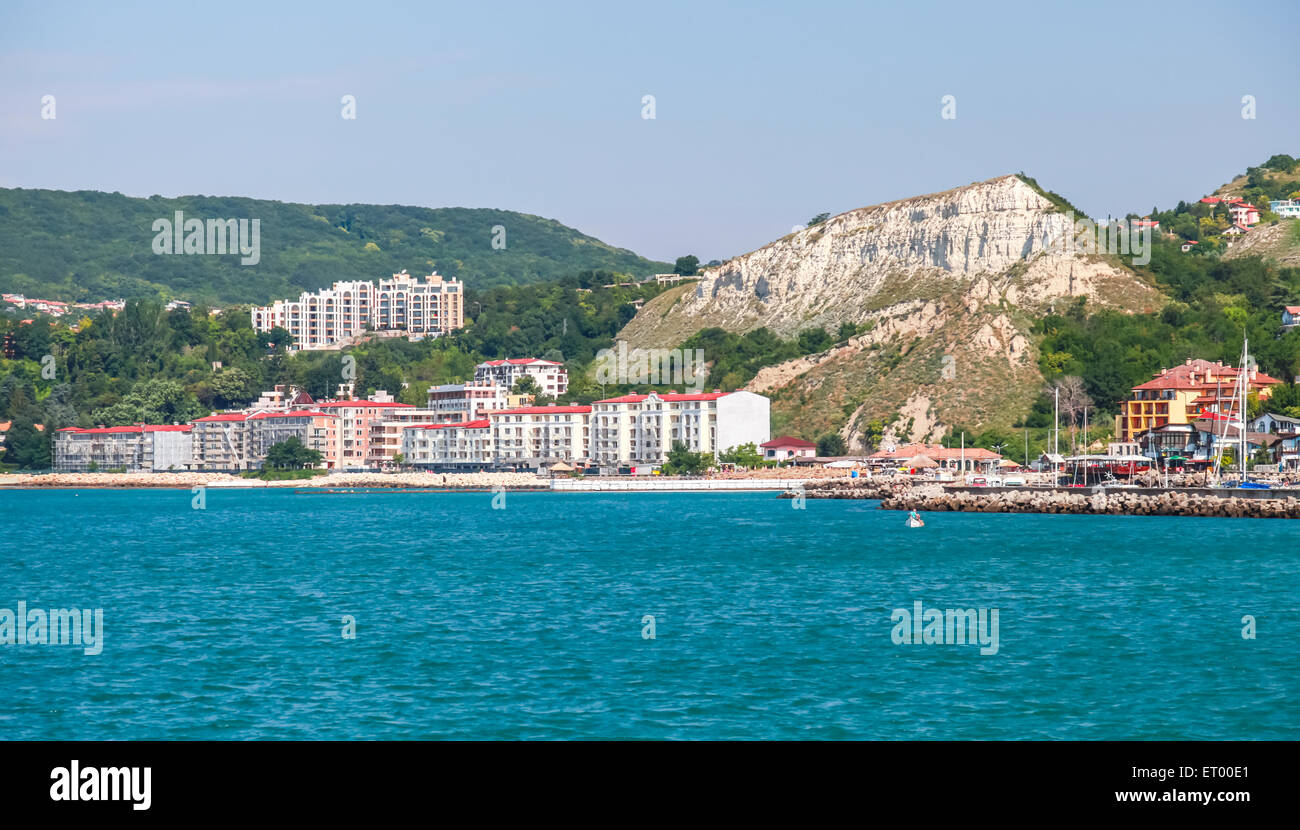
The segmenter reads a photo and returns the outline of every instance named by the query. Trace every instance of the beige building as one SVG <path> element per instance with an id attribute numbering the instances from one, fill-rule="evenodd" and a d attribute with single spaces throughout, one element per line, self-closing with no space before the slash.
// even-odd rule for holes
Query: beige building
<path id="1" fill-rule="evenodd" d="M 446 280 L 435 272 L 418 280 L 403 272 L 376 283 L 368 281 L 336 282 L 328 289 L 300 294 L 299 300 L 279 300 L 269 306 L 252 308 L 251 315 L 254 329 L 264 333 L 278 327 L 288 330 L 293 339 L 292 350 L 330 347 L 371 330 L 401 332 L 409 336 L 441 335 L 464 326 L 463 284 L 454 278 Z"/>

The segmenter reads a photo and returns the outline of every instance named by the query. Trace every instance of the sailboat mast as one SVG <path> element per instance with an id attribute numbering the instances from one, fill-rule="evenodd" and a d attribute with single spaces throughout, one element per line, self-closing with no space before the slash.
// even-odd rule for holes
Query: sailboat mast
<path id="1" fill-rule="evenodd" d="M 1238 410 L 1241 480 L 1241 485 L 1246 483 L 1246 449 L 1247 445 L 1246 438 L 1246 398 L 1248 362 L 1248 341 L 1243 337 L 1243 352 L 1238 381 Z"/>

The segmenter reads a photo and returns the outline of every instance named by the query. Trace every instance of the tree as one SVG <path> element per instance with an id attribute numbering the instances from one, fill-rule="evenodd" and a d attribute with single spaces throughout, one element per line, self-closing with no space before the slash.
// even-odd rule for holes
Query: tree
<path id="1" fill-rule="evenodd" d="M 301 469 L 317 466 L 321 461 L 321 453 L 303 445 L 297 435 L 291 437 L 273 445 L 268 449 L 264 464 L 266 469 Z"/>
<path id="2" fill-rule="evenodd" d="M 4 462 L 25 470 L 45 470 L 51 467 L 51 448 L 49 436 L 39 429 L 30 419 L 15 419 L 5 436 L 4 449 Z"/>
<path id="3" fill-rule="evenodd" d="M 666 475 L 697 475 L 703 473 L 712 463 L 712 456 L 707 453 L 697 453 L 690 450 L 684 442 L 675 441 L 662 468 L 662 472 Z"/>
<path id="4" fill-rule="evenodd" d="M 693 255 L 688 255 L 677 258 L 674 268 L 673 273 L 685 276 L 693 276 L 698 273 L 699 259 Z"/>
<path id="5" fill-rule="evenodd" d="M 719 454 L 719 462 L 728 463 L 743 467 L 756 467 L 761 465 L 764 459 L 754 442 L 749 442 L 729 449 Z"/>
<path id="6" fill-rule="evenodd" d="M 829 218 L 830 214 L 825 212 L 817 214 L 806 223 L 806 227 L 812 227 L 824 223 Z"/>
<path id="7" fill-rule="evenodd" d="M 531 375 L 526 374 L 517 379 L 511 389 L 512 394 L 521 395 L 536 395 L 541 391 L 535 378 Z"/>
<path id="8" fill-rule="evenodd" d="M 817 440 L 817 451 L 818 455 L 824 457 L 843 456 L 848 454 L 847 444 L 841 435 L 837 433 L 828 433 Z"/>

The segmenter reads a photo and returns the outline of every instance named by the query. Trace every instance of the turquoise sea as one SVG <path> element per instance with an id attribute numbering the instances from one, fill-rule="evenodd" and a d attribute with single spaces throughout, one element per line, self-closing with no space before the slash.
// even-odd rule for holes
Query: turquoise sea
<path id="1" fill-rule="evenodd" d="M 1300 730 L 1300 523 L 1286 521 L 1093 516 L 933 514 L 915 531 L 874 502 L 809 500 L 802 511 L 770 494 L 509 494 L 497 510 L 490 494 L 397 493 L 332 496 L 210 488 L 204 510 L 192 509 L 190 491 L 0 491 L 0 608 L 103 608 L 104 646 L 97 656 L 70 645 L 0 644 L 0 739 L 572 739 L 1298 739 Z M 974 645 L 897 645 L 890 613 L 920 600 L 928 608 L 998 608 L 999 651 L 987 656 Z M 1242 639 L 1244 615 L 1256 618 L 1256 639 Z M 355 639 L 342 637 L 345 614 L 356 620 Z M 654 616 L 655 639 L 643 638 L 644 616 Z"/>

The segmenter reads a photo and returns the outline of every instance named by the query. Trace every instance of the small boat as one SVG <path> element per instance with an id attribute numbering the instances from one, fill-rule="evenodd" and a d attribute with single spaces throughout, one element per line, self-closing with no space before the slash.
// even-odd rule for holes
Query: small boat
<path id="1" fill-rule="evenodd" d="M 908 528 L 913 528 L 924 527 L 924 521 L 918 516 L 912 516 L 910 515 L 905 523 Z"/>

